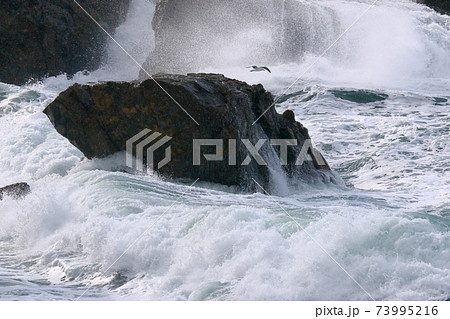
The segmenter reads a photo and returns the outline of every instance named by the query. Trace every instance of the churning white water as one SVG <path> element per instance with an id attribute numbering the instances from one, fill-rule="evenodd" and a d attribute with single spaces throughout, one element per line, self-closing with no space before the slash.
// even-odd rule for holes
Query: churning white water
<path id="1" fill-rule="evenodd" d="M 111 42 L 107 63 L 100 70 L 87 74 L 80 73 L 69 79 L 64 76 L 48 78 L 41 83 L 22 87 L 0 84 L 0 186 L 22 181 L 30 182 L 32 193 L 22 202 L 7 198 L 0 202 L 0 300 L 77 299 L 89 285 L 93 286 L 81 299 L 208 300 L 364 300 L 371 299 L 318 246 L 299 226 L 303 227 L 374 299 L 443 300 L 450 298 L 450 114 L 450 18 L 407 0 L 380 0 L 324 57 L 318 57 L 373 1 L 325 0 L 314 2 L 298 21 L 308 25 L 309 39 L 298 61 L 285 62 L 273 61 L 272 73 L 251 73 L 239 61 L 248 59 L 251 47 L 244 43 L 233 47 L 225 46 L 219 60 L 227 63 L 210 66 L 198 71 L 217 72 L 252 83 L 261 83 L 276 95 L 281 93 L 305 72 L 276 108 L 280 112 L 290 108 L 309 130 L 314 142 L 334 169 L 345 181 L 347 187 L 310 183 L 301 184 L 273 199 L 263 194 L 246 194 L 224 186 L 202 183 L 189 188 L 189 182 L 165 181 L 152 176 L 133 175 L 115 170 L 118 162 L 113 158 L 91 161 L 55 131 L 42 111 L 58 94 L 73 83 L 103 80 L 132 80 L 138 77 L 139 68 Z M 147 0 L 133 0 L 127 21 L 116 31 L 116 38 L 142 64 L 153 45 L 150 20 L 155 6 Z M 109 269 L 119 256 L 141 235 L 139 240 Z M 265 41 L 279 41 L 271 35 Z"/>

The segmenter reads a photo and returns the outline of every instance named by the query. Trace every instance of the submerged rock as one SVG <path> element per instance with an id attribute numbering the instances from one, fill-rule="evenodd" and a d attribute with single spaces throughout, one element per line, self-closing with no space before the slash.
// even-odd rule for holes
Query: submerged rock
<path id="1" fill-rule="evenodd" d="M 153 163 L 150 168 L 167 177 L 196 179 L 228 185 L 238 185 L 244 189 L 257 190 L 256 182 L 268 188 L 274 185 L 274 178 L 284 175 L 293 179 L 330 178 L 329 167 L 317 151 L 308 147 L 310 137 L 306 128 L 296 121 L 292 111 L 279 115 L 272 106 L 273 96 L 260 85 L 251 85 L 216 74 L 171 75 L 161 74 L 154 77 L 169 94 L 170 98 L 152 79 L 141 82 L 108 82 L 89 85 L 74 85 L 59 95 L 57 99 L 44 110 L 58 132 L 65 137 L 89 158 L 103 157 L 126 150 L 127 141 L 143 131 L 143 136 L 136 137 L 135 146 L 151 133 L 160 133 L 165 137 L 159 140 L 161 146 L 154 151 Z M 285 163 L 280 162 L 283 148 L 272 143 L 279 144 L 281 139 L 289 139 L 298 145 L 286 147 Z M 299 164 L 298 160 L 303 147 L 304 154 L 308 153 L 304 162 Z M 158 143 L 150 143 L 150 139 L 142 143 L 149 147 Z M 170 152 L 171 160 L 166 163 L 162 162 Z M 204 157 L 213 154 L 209 161 Z M 204 142 L 199 139 L 215 140 Z M 178 106 L 171 97 L 181 104 Z M 263 114 L 259 121 L 252 125 Z"/>
<path id="2" fill-rule="evenodd" d="M 29 194 L 31 190 L 30 186 L 26 183 L 19 183 L 15 184 L 0 188 L 0 200 L 2 200 L 4 196 L 9 196 L 15 199 L 20 199 L 24 197 Z"/>
<path id="3" fill-rule="evenodd" d="M 0 0 L 0 82 L 4 82 L 19 85 L 23 84 L 31 78 L 39 79 L 45 76 L 58 75 L 62 73 L 72 74 L 84 70 L 95 70 L 100 66 L 105 47 L 107 36 L 73 0 L 24 0 L 18 1 Z M 115 28 L 124 21 L 130 0 L 117 0 L 113 1 L 103 0 L 78 0 L 79 4 L 110 33 L 114 32 Z"/>

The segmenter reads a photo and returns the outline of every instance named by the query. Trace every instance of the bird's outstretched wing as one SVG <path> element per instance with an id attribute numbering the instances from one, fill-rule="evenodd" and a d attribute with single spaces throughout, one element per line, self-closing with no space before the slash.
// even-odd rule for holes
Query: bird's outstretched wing
<path id="1" fill-rule="evenodd" d="M 267 67 L 261 67 L 266 70 L 270 73 L 272 73 L 271 70 Z"/>

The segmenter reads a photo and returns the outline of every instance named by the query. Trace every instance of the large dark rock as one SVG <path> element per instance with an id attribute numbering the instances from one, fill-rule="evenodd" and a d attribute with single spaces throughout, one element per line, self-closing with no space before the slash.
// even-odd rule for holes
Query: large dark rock
<path id="1" fill-rule="evenodd" d="M 155 35 L 155 48 L 144 64 L 144 69 L 151 74 L 160 72 L 169 73 L 181 73 L 194 72 L 209 67 L 218 67 L 237 62 L 242 67 L 255 64 L 267 64 L 296 61 L 303 55 L 305 46 L 313 53 L 321 54 L 329 43 L 328 37 L 337 38 L 340 27 L 332 11 L 314 2 L 301 2 L 294 0 L 234 0 L 230 1 L 216 0 L 158 0 L 152 22 Z M 313 22 L 320 20 L 327 25 L 323 28 L 314 28 Z M 148 78 L 145 73 L 141 71 L 141 78 Z"/>
<path id="2" fill-rule="evenodd" d="M 31 190 L 30 186 L 26 183 L 19 183 L 15 184 L 0 188 L 0 200 L 2 200 L 4 196 L 9 196 L 15 199 L 20 199 L 24 197 L 29 194 Z"/>
<path id="3" fill-rule="evenodd" d="M 418 2 L 423 3 L 441 13 L 444 14 L 450 15 L 450 1 L 448 0 L 418 0 Z"/>
<path id="4" fill-rule="evenodd" d="M 58 132 L 67 138 L 89 158 L 102 157 L 126 150 L 126 141 L 145 129 L 171 137 L 172 160 L 165 166 L 158 170 L 160 174 L 170 177 L 196 179 L 228 185 L 238 185 L 247 190 L 257 190 L 253 178 L 261 184 L 267 187 L 273 186 L 275 177 L 282 175 L 295 179 L 325 178 L 329 180 L 332 175 L 327 164 L 319 161 L 305 161 L 301 166 L 295 164 L 303 144 L 309 137 L 308 130 L 296 121 L 292 111 L 288 111 L 283 115 L 278 114 L 272 106 L 273 96 L 260 85 L 251 86 L 243 82 L 226 78 L 222 75 L 212 74 L 164 75 L 160 74 L 155 76 L 160 85 L 197 121 L 198 125 L 152 80 L 131 83 L 125 82 L 110 82 L 88 85 L 74 85 L 64 92 L 44 110 Z M 295 139 L 299 146 L 288 148 L 288 165 L 280 165 L 278 146 L 271 146 L 268 141 L 262 147 L 260 153 L 268 166 L 258 164 L 253 158 L 249 165 L 240 165 L 249 154 L 241 139 L 249 139 L 254 146 L 260 139 Z M 193 139 L 220 139 L 224 141 L 224 160 L 216 161 L 207 161 L 202 157 L 200 166 L 193 165 Z M 237 140 L 236 165 L 229 165 L 228 159 L 230 150 L 228 142 L 231 138 Z M 161 147 L 155 154 L 155 164 L 164 158 L 166 147 Z M 211 146 L 201 148 L 203 154 L 215 154 L 216 148 Z M 252 124 L 266 109 L 270 110 L 253 126 Z"/>
<path id="5" fill-rule="evenodd" d="M 82 70 L 94 70 L 100 66 L 104 52 L 107 36 L 73 0 L 24 0 L 18 1 L 0 0 L 0 82 L 10 83 L 20 85 L 32 78 L 38 79 L 48 75 L 57 75 L 63 73 L 72 74 Z M 115 29 L 125 18 L 130 0 L 78 0 L 79 4 L 85 8 L 108 32 L 113 33 Z"/>

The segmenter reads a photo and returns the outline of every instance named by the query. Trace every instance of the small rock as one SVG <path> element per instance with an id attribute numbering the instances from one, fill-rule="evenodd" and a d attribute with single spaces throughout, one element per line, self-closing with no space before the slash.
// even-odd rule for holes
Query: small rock
<path id="1" fill-rule="evenodd" d="M 282 117 L 286 119 L 291 122 L 295 122 L 295 115 L 293 111 L 291 110 L 287 110 L 283 113 Z"/>
<path id="2" fill-rule="evenodd" d="M 31 192 L 31 190 L 30 186 L 26 183 L 17 183 L 15 184 L 0 188 L 0 200 L 2 200 L 4 195 L 5 196 L 9 196 L 15 199 L 21 199 L 23 198 Z"/>

